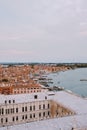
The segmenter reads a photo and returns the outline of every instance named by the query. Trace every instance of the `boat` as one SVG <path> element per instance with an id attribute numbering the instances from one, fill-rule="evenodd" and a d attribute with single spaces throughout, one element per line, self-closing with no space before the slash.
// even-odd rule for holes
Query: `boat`
<path id="1" fill-rule="evenodd" d="M 60 91 L 64 90 L 64 87 L 52 86 L 54 87 L 49 87 L 49 90 L 53 90 L 52 91 L 54 90 L 56 91 Z"/>

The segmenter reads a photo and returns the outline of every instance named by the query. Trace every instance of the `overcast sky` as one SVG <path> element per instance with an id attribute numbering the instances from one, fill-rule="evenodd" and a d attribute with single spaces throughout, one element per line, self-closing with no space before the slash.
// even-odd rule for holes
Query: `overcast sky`
<path id="1" fill-rule="evenodd" d="M 0 0 L 0 62 L 87 62 L 87 0 Z"/>

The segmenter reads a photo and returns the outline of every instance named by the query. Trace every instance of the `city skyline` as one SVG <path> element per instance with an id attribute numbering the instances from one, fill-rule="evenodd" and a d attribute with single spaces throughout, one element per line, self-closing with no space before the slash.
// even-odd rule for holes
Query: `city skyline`
<path id="1" fill-rule="evenodd" d="M 52 62 L 83 62 L 87 62 L 87 31 L 87 1 L 85 0 L 65 0 L 67 1 L 61 0 L 53 0 L 55 1 L 49 0 L 43 0 L 45 1 L 40 0 L 34 1 L 36 0 L 29 1 L 31 0 L 18 0 L 20 1 L 15 0 L 11 1 L 12 0 L 4 1 L 6 0 L 1 0 L 0 3 L 0 62 Z"/>

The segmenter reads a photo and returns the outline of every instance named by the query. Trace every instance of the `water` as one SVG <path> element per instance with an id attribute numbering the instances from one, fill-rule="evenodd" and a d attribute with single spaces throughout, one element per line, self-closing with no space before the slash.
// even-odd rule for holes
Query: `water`
<path id="1" fill-rule="evenodd" d="M 79 69 L 71 70 L 63 72 L 55 73 L 47 75 L 49 76 L 47 77 L 52 78 L 54 83 L 52 84 L 49 85 L 51 86 L 55 86 L 53 85 L 63 87 L 65 87 L 63 88 L 68 89 L 75 93 L 76 93 L 81 96 L 86 97 L 87 97 L 87 81 L 80 81 L 80 79 L 87 79 L 87 68 L 81 68 Z"/>

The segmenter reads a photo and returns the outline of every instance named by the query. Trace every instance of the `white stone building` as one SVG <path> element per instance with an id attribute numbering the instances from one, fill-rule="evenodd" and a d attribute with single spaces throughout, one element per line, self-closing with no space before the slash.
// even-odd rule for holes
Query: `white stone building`
<path id="1" fill-rule="evenodd" d="M 24 94 L 12 95 L 0 95 L 0 125 L 1 127 L 4 126 L 17 124 L 26 123 L 30 122 L 35 121 L 43 120 L 56 117 L 59 117 L 73 115 L 76 113 L 74 111 L 65 106 L 65 107 L 62 105 L 58 103 L 54 100 L 55 95 L 52 91 L 51 93 L 45 92 L 47 93 L 41 92 L 43 93 L 39 92 L 41 93 Z"/>

